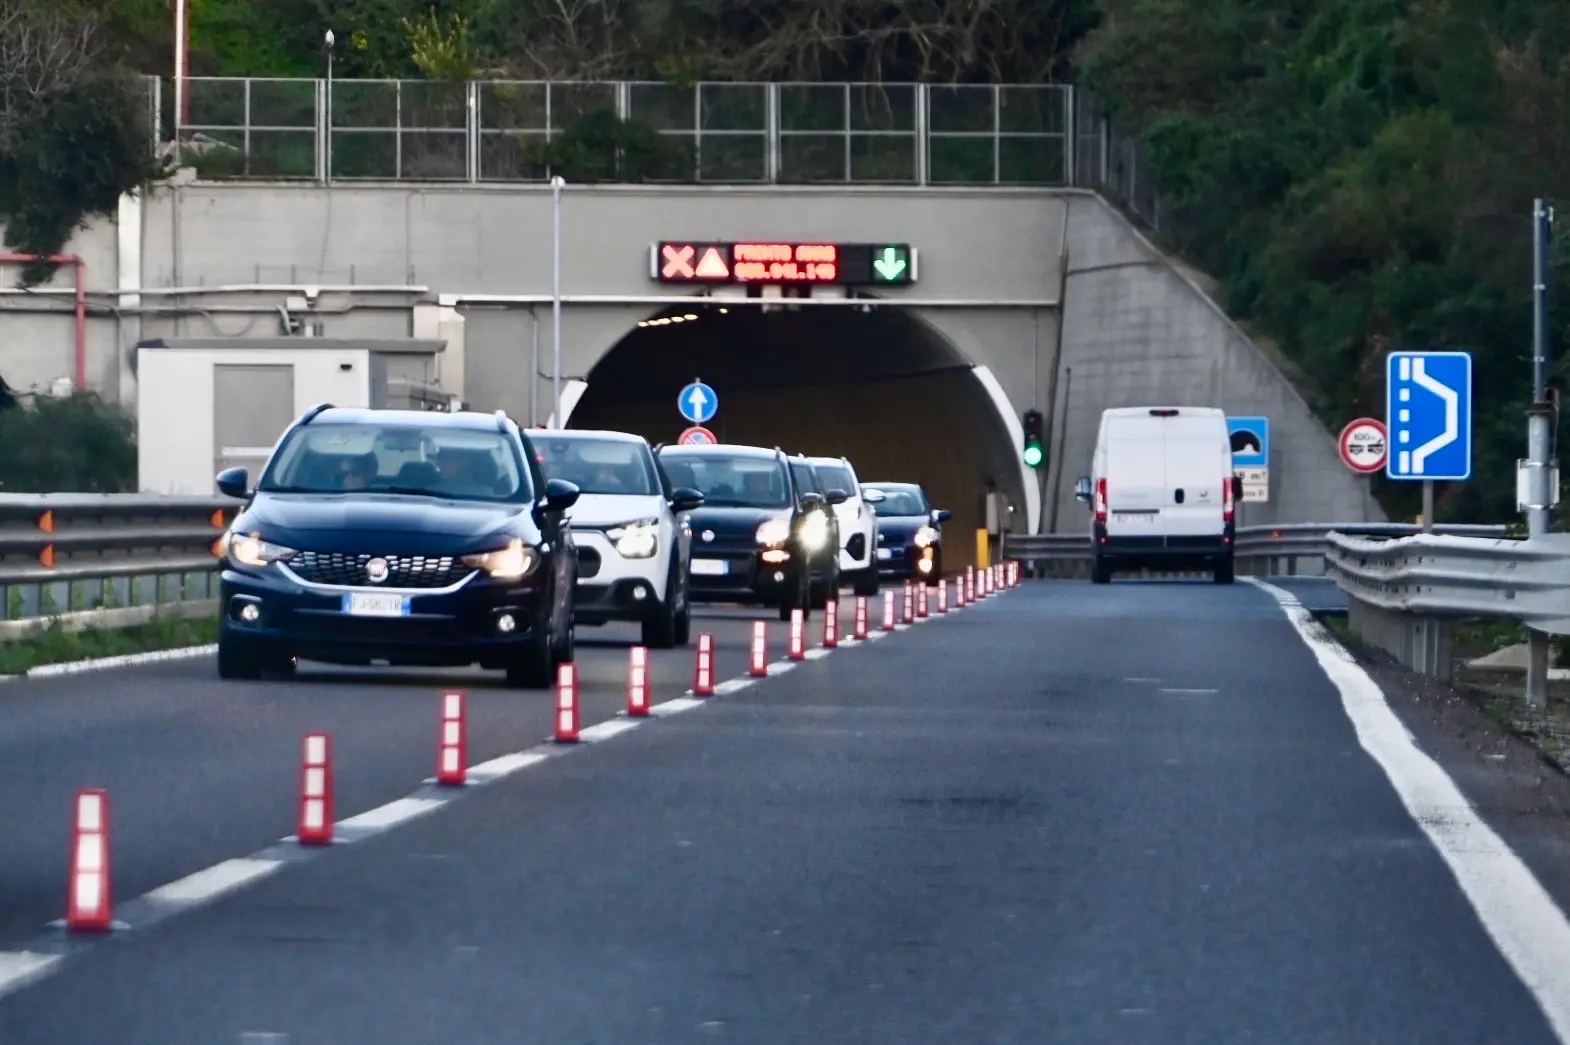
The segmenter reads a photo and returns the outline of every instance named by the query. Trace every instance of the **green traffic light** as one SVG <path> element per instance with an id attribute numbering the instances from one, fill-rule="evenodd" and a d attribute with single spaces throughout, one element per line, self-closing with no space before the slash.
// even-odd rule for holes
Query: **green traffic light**
<path id="1" fill-rule="evenodd" d="M 1025 463 L 1031 467 L 1036 467 L 1040 466 L 1043 460 L 1043 452 L 1041 446 L 1037 444 L 1032 444 L 1025 447 L 1023 458 Z"/>

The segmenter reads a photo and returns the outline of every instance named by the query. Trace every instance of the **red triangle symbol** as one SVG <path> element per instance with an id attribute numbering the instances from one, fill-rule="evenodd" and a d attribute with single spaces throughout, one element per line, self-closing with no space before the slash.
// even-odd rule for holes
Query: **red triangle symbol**
<path id="1" fill-rule="evenodd" d="M 716 279 L 729 278 L 730 274 L 728 267 L 718 248 L 710 247 L 706 252 L 696 268 L 696 274 L 699 278 Z"/>

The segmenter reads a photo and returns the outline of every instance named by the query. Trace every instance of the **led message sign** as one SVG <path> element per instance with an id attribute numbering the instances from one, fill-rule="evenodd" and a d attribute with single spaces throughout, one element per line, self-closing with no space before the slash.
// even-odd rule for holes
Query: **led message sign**
<path id="1" fill-rule="evenodd" d="M 909 244 L 851 244 L 760 242 L 720 243 L 716 242 L 656 242 L 651 251 L 651 277 L 662 283 L 708 284 L 761 284 L 901 285 L 915 282 L 916 254 Z"/>

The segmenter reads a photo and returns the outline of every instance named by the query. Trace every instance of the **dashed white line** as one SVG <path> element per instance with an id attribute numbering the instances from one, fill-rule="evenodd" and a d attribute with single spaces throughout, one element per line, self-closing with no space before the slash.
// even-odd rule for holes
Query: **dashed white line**
<path id="1" fill-rule="evenodd" d="M 283 861 L 252 858 L 235 858 L 207 868 L 151 891 L 143 898 L 165 904 L 192 906 L 207 903 L 274 872 L 283 865 Z"/>
<path id="2" fill-rule="evenodd" d="M 581 729 L 578 735 L 580 741 L 593 743 L 611 738 L 620 734 L 636 729 L 641 723 L 634 719 L 610 719 Z"/>
<path id="3" fill-rule="evenodd" d="M 1159 692 L 1171 694 L 1186 694 L 1190 695 L 1207 694 L 1215 694 L 1219 692 L 1216 688 L 1184 688 L 1162 687 Z"/>
<path id="4" fill-rule="evenodd" d="M 482 778 L 486 780 L 497 779 L 507 776 L 547 760 L 548 755 L 536 752 L 513 752 L 469 767 L 467 775 L 471 778 Z"/>
<path id="5" fill-rule="evenodd" d="M 1411 816 L 1443 858 L 1495 945 L 1539 1005 L 1560 1041 L 1570 1042 L 1570 921 L 1520 858 L 1476 812 L 1450 777 L 1422 750 L 1388 704 L 1379 686 L 1316 619 L 1284 590 L 1254 578 L 1245 579 L 1274 597 L 1337 691 L 1362 747 L 1381 767 Z"/>

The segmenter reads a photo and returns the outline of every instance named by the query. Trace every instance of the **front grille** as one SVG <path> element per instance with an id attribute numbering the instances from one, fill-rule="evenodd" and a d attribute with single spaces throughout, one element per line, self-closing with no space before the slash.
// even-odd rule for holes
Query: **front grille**
<path id="1" fill-rule="evenodd" d="M 392 588 L 427 589 L 445 588 L 458 582 L 474 571 L 456 558 L 448 556 L 379 556 L 364 554 L 307 551 L 300 553 L 288 562 L 289 569 L 308 583 L 352 587 L 370 586 Z M 372 583 L 367 571 L 367 564 L 378 557 L 388 565 L 386 578 Z"/>

